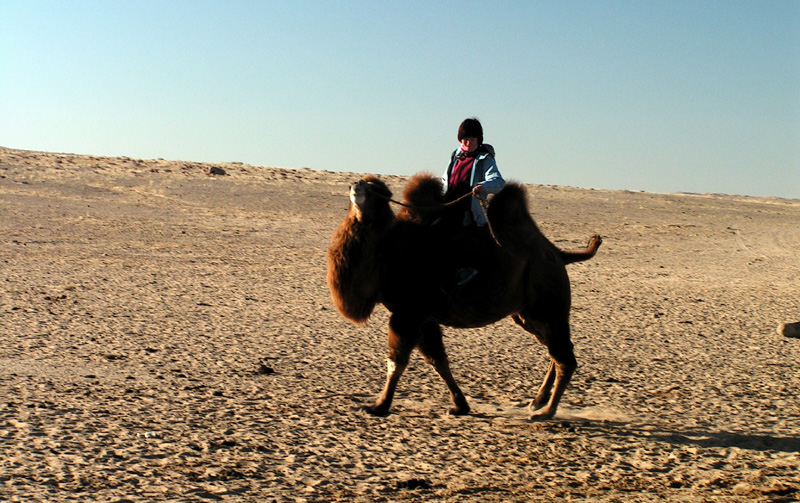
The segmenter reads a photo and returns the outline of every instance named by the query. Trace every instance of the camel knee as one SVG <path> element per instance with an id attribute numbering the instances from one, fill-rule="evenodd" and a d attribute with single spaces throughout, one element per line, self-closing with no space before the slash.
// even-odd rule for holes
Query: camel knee
<path id="1" fill-rule="evenodd" d="M 391 370 L 395 371 L 399 368 L 404 368 L 408 366 L 410 359 L 410 351 L 398 351 L 390 350 L 389 355 L 387 358 L 387 372 L 391 366 Z"/>
<path id="2" fill-rule="evenodd" d="M 388 361 L 391 362 L 397 366 L 404 367 L 408 365 L 411 353 L 414 347 L 413 343 L 396 336 L 395 334 L 391 334 L 389 344 L 389 350 Z"/>
<path id="3" fill-rule="evenodd" d="M 560 379 L 569 379 L 574 374 L 578 367 L 576 357 L 572 354 L 568 355 L 565 355 L 557 359 L 556 360 L 556 377 Z"/>
<path id="4" fill-rule="evenodd" d="M 570 338 L 569 328 L 552 330 L 548 339 L 548 352 L 551 358 L 562 371 L 574 371 L 577 367 L 577 361 L 574 352 L 574 348 Z"/>
<path id="5" fill-rule="evenodd" d="M 449 366 L 449 360 L 444 349 L 441 345 L 432 347 L 421 344 L 418 348 L 425 361 L 431 365 L 438 368 L 441 366 Z"/>
<path id="6" fill-rule="evenodd" d="M 552 355 L 556 361 L 558 367 L 562 370 L 572 370 L 574 371 L 577 367 L 577 360 L 572 349 L 567 352 L 563 352 L 556 355 Z"/>

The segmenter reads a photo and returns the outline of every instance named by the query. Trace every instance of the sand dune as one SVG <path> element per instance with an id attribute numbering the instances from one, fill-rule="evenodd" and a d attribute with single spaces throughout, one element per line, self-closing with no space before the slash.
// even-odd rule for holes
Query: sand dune
<path id="1" fill-rule="evenodd" d="M 347 186 L 361 175 L 221 164 L 227 175 L 209 175 L 203 163 L 41 153 L 0 148 L 0 489 L 0 501 L 106 501 L 381 502 L 400 501 L 517 502 L 581 499 L 592 501 L 797 501 L 800 497 L 800 340 L 778 336 L 777 324 L 800 320 L 800 200 L 693 194 L 666 194 L 529 186 L 533 215 L 550 239 L 563 248 L 581 247 L 595 231 L 605 239 L 596 259 L 569 267 L 573 288 L 573 334 L 579 367 L 555 420 L 532 424 L 524 407 L 533 396 L 548 362 L 544 350 L 509 320 L 478 330 L 445 331 L 454 373 L 474 410 L 469 417 L 448 417 L 449 398 L 443 383 L 418 356 L 404 376 L 390 417 L 373 419 L 360 409 L 373 400 L 384 382 L 386 313 L 381 307 L 365 327 L 348 324 L 332 306 L 325 282 L 325 254 L 332 232 L 347 210 Z M 398 195 L 406 178 L 382 177 Z"/>

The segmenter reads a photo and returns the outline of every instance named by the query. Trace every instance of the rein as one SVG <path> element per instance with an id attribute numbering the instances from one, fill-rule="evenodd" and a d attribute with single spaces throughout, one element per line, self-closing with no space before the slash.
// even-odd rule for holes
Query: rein
<path id="1" fill-rule="evenodd" d="M 383 194 L 374 189 L 368 183 L 367 188 L 371 190 L 374 194 L 383 199 L 396 204 L 410 209 L 414 209 L 420 211 L 430 211 L 449 207 L 455 205 L 473 194 L 469 192 L 454 200 L 449 202 L 434 206 L 427 207 L 423 207 L 401 202 Z"/>
<path id="2" fill-rule="evenodd" d="M 430 211 L 449 207 L 457 204 L 468 197 L 472 196 L 471 191 L 452 201 L 435 206 L 427 207 L 422 207 L 398 201 L 373 189 L 371 185 L 367 183 L 367 188 L 379 197 L 392 203 L 411 209 L 419 211 Z M 488 201 L 484 194 L 484 196 L 478 198 L 486 220 L 488 229 L 493 239 L 498 246 L 502 248 L 503 246 L 498 239 L 488 218 Z"/>

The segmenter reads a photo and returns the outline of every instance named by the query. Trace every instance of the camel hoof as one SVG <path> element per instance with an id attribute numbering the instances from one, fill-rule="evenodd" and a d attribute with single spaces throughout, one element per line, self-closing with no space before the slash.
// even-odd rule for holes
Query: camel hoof
<path id="1" fill-rule="evenodd" d="M 385 406 L 375 405 L 373 406 L 365 406 L 363 409 L 370 415 L 377 417 L 385 417 L 389 415 L 389 408 Z"/>
<path id="2" fill-rule="evenodd" d="M 547 412 L 543 412 L 545 413 L 536 414 L 532 415 L 530 419 L 533 422 L 546 421 L 551 419 L 554 417 L 555 413 Z"/>
<path id="3" fill-rule="evenodd" d="M 548 403 L 550 398 L 549 394 L 545 396 L 538 397 L 530 402 L 528 407 L 531 411 L 535 411 L 540 409 Z"/>
<path id="4" fill-rule="evenodd" d="M 449 410 L 449 414 L 455 416 L 462 416 L 467 415 L 470 413 L 470 409 L 469 405 L 465 404 L 457 406 L 456 406 L 452 408 Z"/>

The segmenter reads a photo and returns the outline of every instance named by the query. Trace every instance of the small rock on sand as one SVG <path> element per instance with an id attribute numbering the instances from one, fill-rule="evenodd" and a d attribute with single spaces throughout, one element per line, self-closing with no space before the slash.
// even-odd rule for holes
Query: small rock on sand
<path id="1" fill-rule="evenodd" d="M 800 338 L 800 322 L 796 322 L 794 323 L 787 323 L 779 325 L 777 329 L 778 333 L 786 337 L 793 338 Z"/>
<path id="2" fill-rule="evenodd" d="M 223 168 L 215 166 L 210 166 L 205 169 L 207 175 L 219 175 L 223 176 L 226 175 L 226 171 Z"/>

